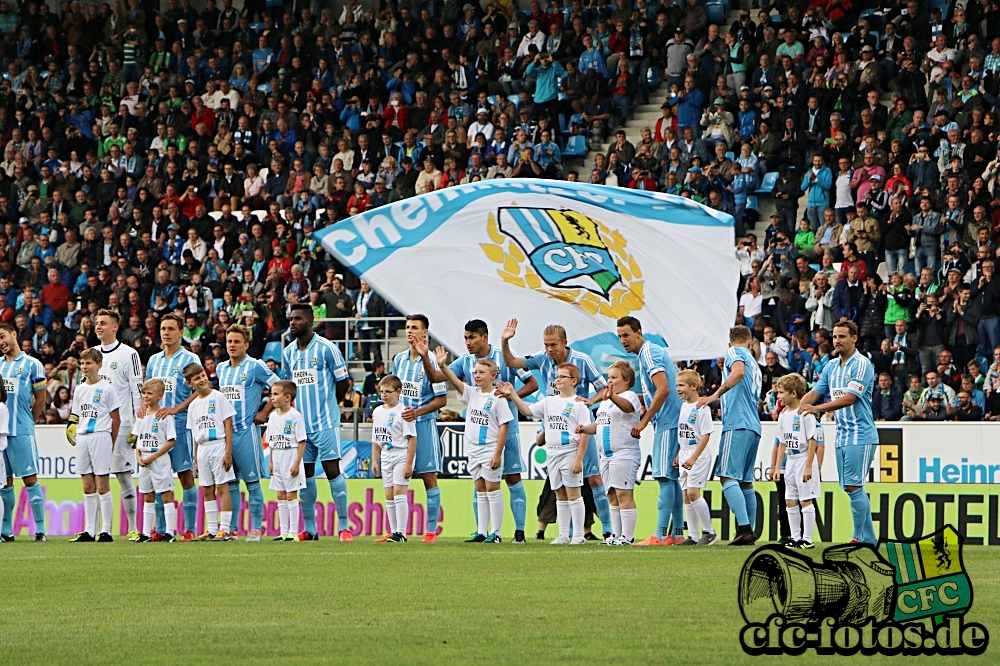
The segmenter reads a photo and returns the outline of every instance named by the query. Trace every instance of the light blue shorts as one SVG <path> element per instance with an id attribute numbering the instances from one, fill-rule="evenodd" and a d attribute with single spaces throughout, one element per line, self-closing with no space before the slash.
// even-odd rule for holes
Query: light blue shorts
<path id="1" fill-rule="evenodd" d="M 521 457 L 518 423 L 516 419 L 508 423 L 508 432 L 503 453 L 503 475 L 523 474 L 525 470 Z"/>
<path id="2" fill-rule="evenodd" d="M 436 420 L 435 418 L 416 422 L 417 438 L 417 443 L 414 466 L 414 475 L 430 473 L 442 473 L 442 455 Z"/>
<path id="3" fill-rule="evenodd" d="M 877 444 L 865 444 L 840 447 L 835 448 L 839 482 L 842 489 L 846 486 L 865 486 L 868 478 L 868 473 L 872 466 L 877 449 Z"/>
<path id="4" fill-rule="evenodd" d="M 338 460 L 342 459 L 341 438 L 341 427 L 336 427 L 314 433 L 307 433 L 305 451 L 302 462 L 313 463 L 331 460 Z"/>
<path id="5" fill-rule="evenodd" d="M 182 430 L 179 426 L 176 429 L 175 445 L 168 452 L 170 456 L 172 470 L 176 473 L 193 470 L 194 453 L 193 440 L 190 429 L 189 431 L 185 424 Z"/>
<path id="6" fill-rule="evenodd" d="M 237 479 L 246 483 L 257 482 L 267 477 L 267 470 L 263 462 L 263 453 L 260 435 L 260 428 L 256 425 L 252 425 L 244 430 L 234 431 L 232 454 L 234 469 Z"/>
<path id="7" fill-rule="evenodd" d="M 720 440 L 719 453 L 716 460 L 715 471 L 715 477 L 727 478 L 742 482 L 753 482 L 758 449 L 761 435 L 752 431 L 744 429 L 737 429 L 723 432 Z"/>
<path id="8" fill-rule="evenodd" d="M 4 463 L 8 475 L 19 478 L 38 475 L 39 459 L 35 435 L 20 435 L 8 438 L 8 447 L 3 451 Z M 13 511 L 14 507 L 8 507 L 7 511 Z"/>
<path id="9" fill-rule="evenodd" d="M 677 439 L 677 428 L 656 430 L 654 434 L 652 458 L 652 477 L 657 479 L 679 480 L 679 469 L 673 466 L 673 462 L 679 452 L 679 443 Z"/>
<path id="10" fill-rule="evenodd" d="M 592 436 L 588 438 L 588 444 L 585 453 L 583 463 L 583 472 L 584 478 L 596 476 L 601 476 L 600 463 L 596 441 L 596 437 Z"/>

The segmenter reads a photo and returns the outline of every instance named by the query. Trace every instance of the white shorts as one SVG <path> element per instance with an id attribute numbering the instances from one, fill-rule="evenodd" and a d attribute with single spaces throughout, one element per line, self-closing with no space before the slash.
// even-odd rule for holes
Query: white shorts
<path id="1" fill-rule="evenodd" d="M 380 457 L 380 471 L 384 488 L 396 486 L 409 486 L 410 480 L 405 477 L 405 472 L 407 453 L 407 449 L 392 450 L 383 450 Z"/>
<path id="2" fill-rule="evenodd" d="M 503 462 L 501 458 L 501 466 L 493 470 L 490 466 L 495 449 L 487 445 L 467 445 L 468 465 L 468 471 L 474 480 L 481 478 L 488 482 L 497 483 L 501 481 L 503 474 Z"/>
<path id="3" fill-rule="evenodd" d="M 77 443 L 76 466 L 79 474 L 93 474 L 99 476 L 110 475 L 111 471 L 112 448 L 111 433 L 77 434 Z"/>
<path id="4" fill-rule="evenodd" d="M 563 487 L 583 487 L 583 479 L 582 462 L 580 472 L 575 474 L 571 471 L 575 458 L 575 452 L 571 452 L 565 454 L 549 457 L 547 463 L 547 468 L 551 489 L 556 490 Z"/>
<path id="5" fill-rule="evenodd" d="M 602 457 L 600 461 L 600 470 L 604 485 L 608 488 L 631 490 L 635 487 L 636 474 L 640 464 L 638 459 L 626 457 L 614 457 L 610 458 Z"/>
<path id="6" fill-rule="evenodd" d="M 128 442 L 127 438 L 132 428 L 132 423 L 122 423 L 119 428 L 118 437 L 114 444 L 111 461 L 111 472 L 115 474 L 122 473 L 133 473 L 137 466 L 135 451 Z"/>
<path id="7" fill-rule="evenodd" d="M 690 448 L 681 447 L 678 455 L 679 475 L 679 479 L 682 489 L 693 488 L 704 488 L 711 476 L 712 472 L 712 457 L 707 447 L 699 457 L 690 470 L 684 468 L 683 464 L 694 452 L 694 448 Z"/>
<path id="8" fill-rule="evenodd" d="M 223 465 L 223 459 L 225 455 L 225 442 L 221 440 L 217 440 L 198 445 L 197 458 L 199 485 L 203 487 L 215 486 L 225 484 L 236 479 L 233 465 L 227 471 Z"/>
<path id="9" fill-rule="evenodd" d="M 304 461 L 300 464 L 297 476 L 290 473 L 297 456 L 298 448 L 278 449 L 271 448 L 270 455 L 274 471 L 270 478 L 269 488 L 274 491 L 287 492 L 298 492 L 306 487 L 306 476 L 304 470 Z"/>
<path id="10" fill-rule="evenodd" d="M 785 501 L 811 500 L 818 498 L 821 493 L 820 473 L 818 459 L 814 456 L 813 462 L 812 477 L 808 482 L 802 481 L 806 465 L 807 453 L 787 457 L 785 471 Z"/>
<path id="11" fill-rule="evenodd" d="M 148 466 L 138 466 L 139 472 L 139 493 L 157 493 L 172 492 L 175 487 L 169 452 L 158 457 Z"/>

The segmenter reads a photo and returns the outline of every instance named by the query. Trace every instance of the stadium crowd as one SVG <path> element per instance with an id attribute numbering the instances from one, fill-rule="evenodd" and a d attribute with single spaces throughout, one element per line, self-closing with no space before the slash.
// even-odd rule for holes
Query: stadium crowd
<path id="1" fill-rule="evenodd" d="M 756 13 L 744 8 L 733 25 L 711 21 L 699 0 L 635 0 L 531 4 L 382 1 L 377 9 L 353 1 L 313 14 L 307 1 L 248 0 L 242 9 L 208 0 L 198 12 L 185 0 L 119 0 L 111 4 L 0 2 L 0 223 L 0 320 L 15 325 L 22 349 L 44 362 L 49 379 L 47 421 L 64 421 L 79 376 L 78 353 L 97 343 L 93 316 L 104 307 L 121 313 L 123 341 L 137 349 L 143 362 L 160 349 L 158 321 L 168 311 L 184 315 L 184 345 L 203 359 L 210 378 L 225 355 L 225 329 L 237 321 L 251 330 L 250 355 L 260 358 L 267 342 L 281 340 L 292 305 L 308 300 L 319 316 L 386 316 L 393 309 L 316 244 L 314 231 L 348 216 L 439 188 L 490 178 L 560 178 L 679 194 L 734 214 L 742 278 L 738 319 L 755 331 L 753 350 L 763 368 L 762 417 L 774 411 L 772 380 L 794 370 L 813 380 L 830 358 L 829 329 L 846 318 L 860 325 L 863 347 L 882 374 L 874 408 L 883 419 L 1000 419 L 1000 288 L 993 263 L 1000 234 L 997 92 L 1000 87 L 1000 10 L 995 2 L 926 6 L 918 2 L 780 1 Z M 633 144 L 624 130 L 637 104 L 648 101 L 663 79 L 669 89 L 659 119 Z M 379 337 L 375 325 L 360 322 L 349 331 L 330 323 L 323 332 L 334 339 Z M 566 162 L 613 137 L 582 175 Z M 754 230 L 763 198 L 773 196 L 777 209 L 762 232 Z M 719 382 L 718 361 L 697 363 L 709 390 Z M 380 345 L 358 345 L 363 361 L 380 360 Z"/>

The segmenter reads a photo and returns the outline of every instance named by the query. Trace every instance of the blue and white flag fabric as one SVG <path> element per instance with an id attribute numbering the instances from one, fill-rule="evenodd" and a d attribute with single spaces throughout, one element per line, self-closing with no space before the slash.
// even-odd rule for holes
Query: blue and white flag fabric
<path id="1" fill-rule="evenodd" d="M 628 315 L 639 318 L 645 334 L 664 339 L 675 359 L 703 359 L 724 356 L 735 314 L 739 267 L 733 253 L 734 218 L 678 196 L 588 184 L 525 179 L 496 179 L 448 188 L 397 202 L 350 218 L 316 233 L 324 247 L 402 312 L 427 314 L 433 335 L 455 353 L 464 353 L 463 328 L 466 321 L 476 318 L 486 320 L 499 343 L 499 332 L 510 317 L 519 319 L 517 346 L 540 342 L 544 327 L 554 323 L 566 327 L 572 348 L 588 353 L 602 367 L 625 355 L 615 336 L 617 318 Z"/>

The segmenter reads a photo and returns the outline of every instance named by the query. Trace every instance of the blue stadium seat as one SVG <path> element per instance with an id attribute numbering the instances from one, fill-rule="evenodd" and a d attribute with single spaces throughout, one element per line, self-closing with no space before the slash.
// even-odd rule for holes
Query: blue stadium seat
<path id="1" fill-rule="evenodd" d="M 752 195 L 747 197 L 746 210 L 759 211 L 758 197 Z"/>
<path id="2" fill-rule="evenodd" d="M 779 176 L 779 172 L 770 172 L 766 173 L 760 186 L 755 193 L 759 195 L 762 194 L 768 194 L 772 193 L 777 180 Z"/>
<path id="3" fill-rule="evenodd" d="M 559 124 L 559 130 L 560 134 L 565 135 L 569 133 L 569 126 L 567 122 L 566 114 L 559 114 L 558 118 Z"/>
<path id="4" fill-rule="evenodd" d="M 520 104 L 520 98 L 518 94 L 510 94 L 512 95 L 508 95 L 508 101 L 517 106 Z"/>
<path id="5" fill-rule="evenodd" d="M 865 19 L 874 14 L 876 10 L 872 8 L 868 8 L 870 9 L 865 9 L 860 12 L 859 17 L 859 22 L 861 19 Z"/>
<path id="6" fill-rule="evenodd" d="M 725 155 L 727 159 L 731 161 L 735 160 L 735 153 L 732 151 L 727 151 Z"/>
<path id="7" fill-rule="evenodd" d="M 709 24 L 715 24 L 721 26 L 725 25 L 726 11 L 725 5 L 721 2 L 707 2 L 705 8 Z"/>
<path id="8" fill-rule="evenodd" d="M 660 85 L 660 72 L 659 68 L 651 66 L 647 71 L 647 82 L 650 88 L 654 89 Z"/>
<path id="9" fill-rule="evenodd" d="M 274 341 L 266 343 L 262 361 L 273 360 L 280 365 L 283 347 L 281 341 Z"/>
<path id="10" fill-rule="evenodd" d="M 561 156 L 566 159 L 577 157 L 584 159 L 588 151 L 585 137 L 582 135 L 573 135 L 568 138 L 566 147 Z"/>

